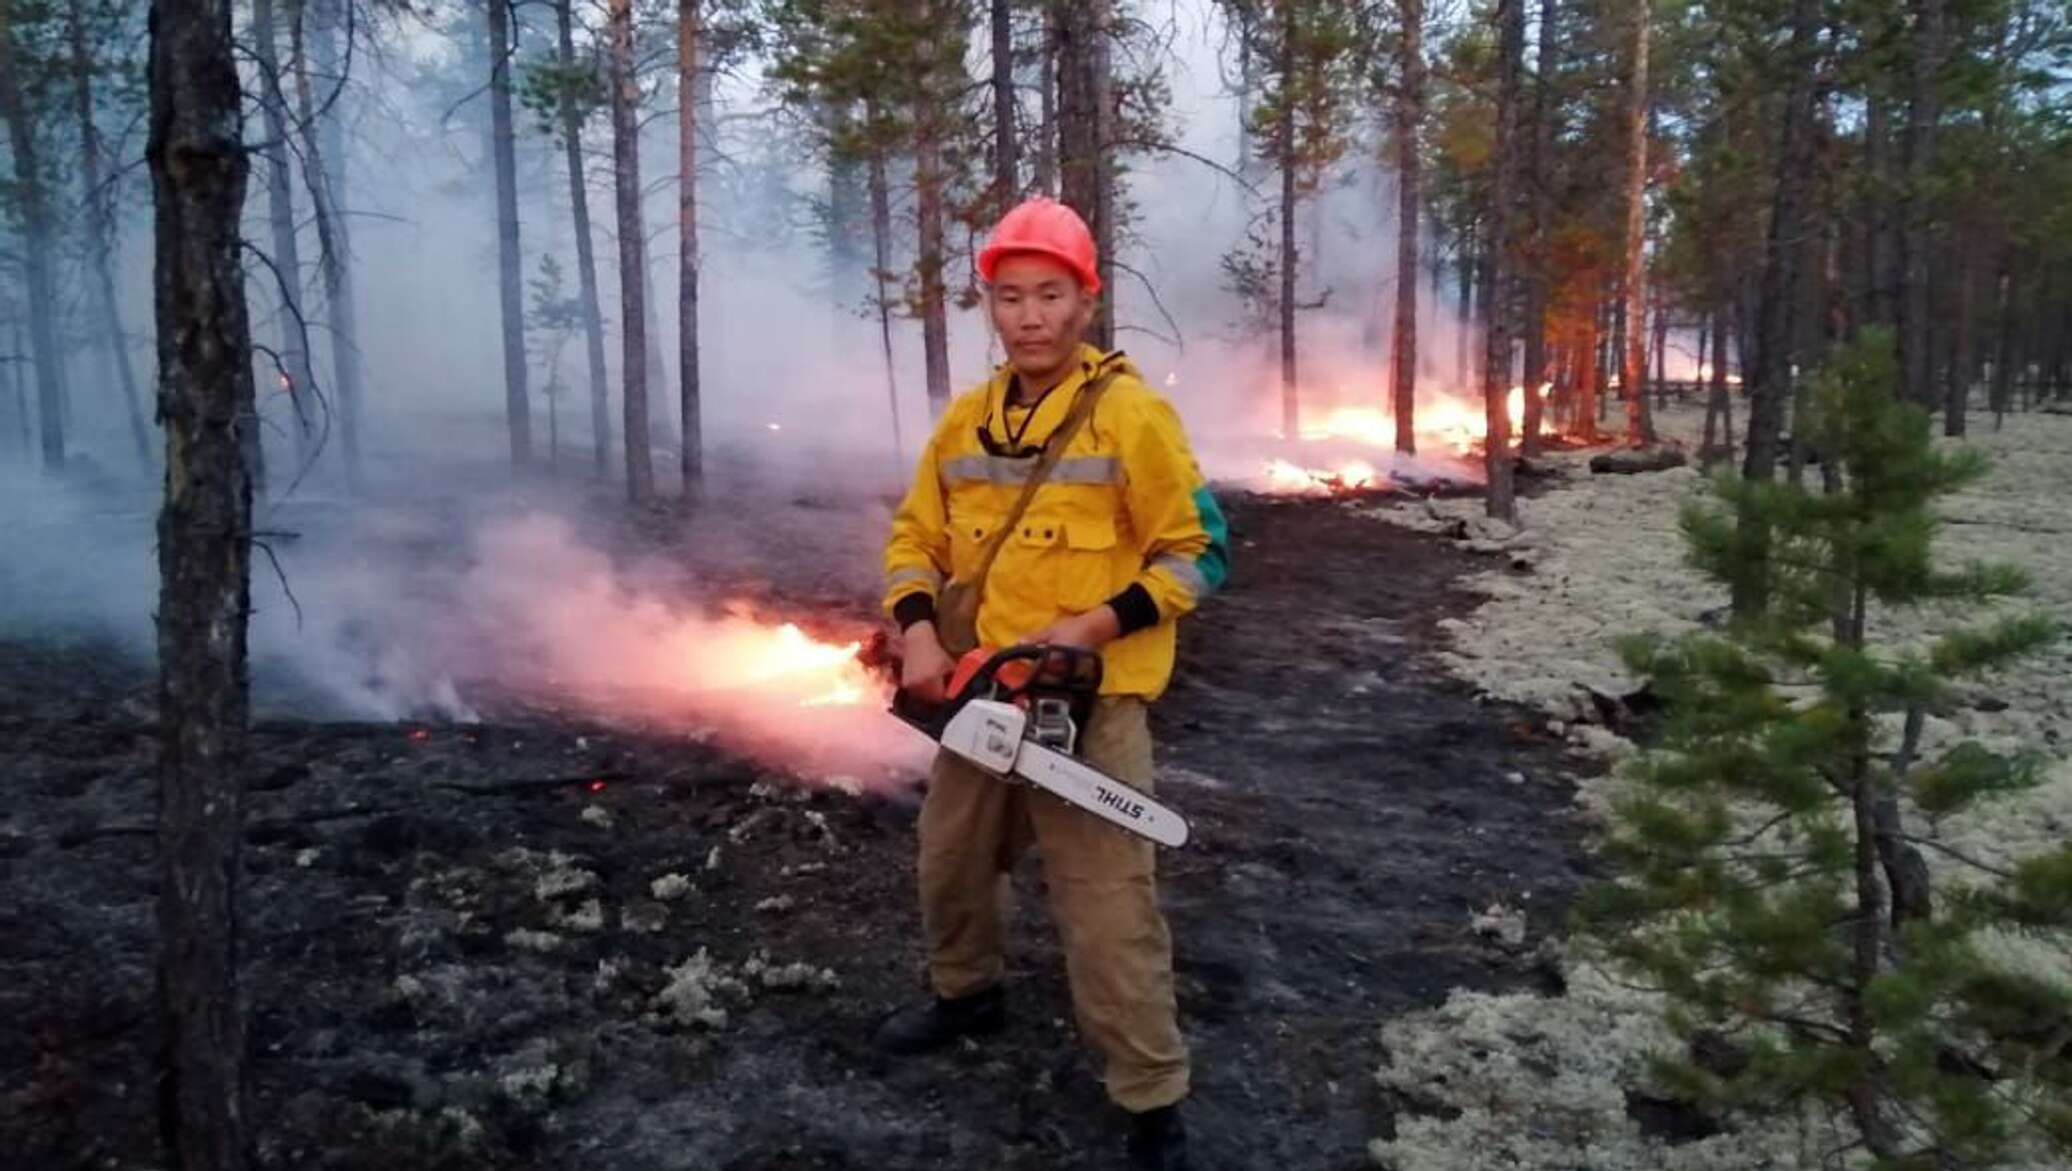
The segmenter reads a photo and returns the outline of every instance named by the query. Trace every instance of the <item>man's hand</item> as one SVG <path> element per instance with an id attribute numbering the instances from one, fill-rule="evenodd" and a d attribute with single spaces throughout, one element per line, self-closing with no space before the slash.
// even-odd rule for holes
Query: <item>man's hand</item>
<path id="1" fill-rule="evenodd" d="M 1104 604 L 1082 614 L 1064 616 L 1024 639 L 1025 643 L 1033 645 L 1057 645 L 1092 650 L 1116 639 L 1120 634 L 1120 620 L 1111 606 Z"/>
<path id="2" fill-rule="evenodd" d="M 903 636 L 901 676 L 901 689 L 927 703 L 940 704 L 946 701 L 946 687 L 957 666 L 942 647 L 933 622 L 921 621 L 909 626 Z"/>

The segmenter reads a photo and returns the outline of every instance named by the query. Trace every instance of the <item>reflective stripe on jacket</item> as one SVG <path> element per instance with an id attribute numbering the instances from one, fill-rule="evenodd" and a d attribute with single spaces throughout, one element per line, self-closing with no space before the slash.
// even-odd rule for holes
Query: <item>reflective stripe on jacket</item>
<path id="1" fill-rule="evenodd" d="M 1006 518 L 1036 462 L 1034 453 L 1068 414 L 1075 396 L 1104 363 L 1120 363 L 1119 373 L 1035 496 L 1015 532 L 1009 534 L 987 580 L 978 619 L 979 641 L 988 647 L 1010 646 L 1062 616 L 1092 609 L 1141 584 L 1156 608 L 1157 621 L 1104 647 L 1104 693 L 1155 698 L 1167 687 L 1175 657 L 1175 621 L 1223 583 L 1228 566 L 1227 527 L 1192 455 L 1178 415 L 1166 400 L 1149 389 L 1127 359 L 1082 345 L 1079 368 L 1040 402 L 1018 438 L 1029 454 L 990 454 L 979 433 L 988 430 L 997 450 L 1014 450 L 1006 406 L 1013 373 L 1008 367 L 950 403 L 922 454 L 913 483 L 895 517 L 885 556 L 887 612 L 910 593 L 937 594 L 945 580 L 965 580 L 975 573 L 984 541 Z"/>

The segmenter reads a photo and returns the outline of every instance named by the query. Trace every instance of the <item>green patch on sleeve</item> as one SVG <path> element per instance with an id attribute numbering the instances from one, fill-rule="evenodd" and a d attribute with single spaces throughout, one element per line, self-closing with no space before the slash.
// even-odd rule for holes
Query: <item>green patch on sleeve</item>
<path id="1" fill-rule="evenodd" d="M 1227 580 L 1229 564 L 1228 529 L 1227 521 L 1207 485 L 1195 488 L 1192 498 L 1202 525 L 1209 538 L 1210 545 L 1197 560 L 1196 564 L 1208 586 L 1210 593 L 1219 590 Z"/>

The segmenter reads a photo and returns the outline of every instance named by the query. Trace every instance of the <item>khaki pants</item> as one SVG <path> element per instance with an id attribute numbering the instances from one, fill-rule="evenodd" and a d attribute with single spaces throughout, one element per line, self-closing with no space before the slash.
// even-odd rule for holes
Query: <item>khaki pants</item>
<path id="1" fill-rule="evenodd" d="M 947 999 L 982 991 L 1002 980 L 1002 921 L 1004 877 L 1033 839 L 1041 856 L 1051 914 L 1060 931 L 1078 1029 L 1105 1054 L 1107 1093 L 1125 1109 L 1139 1112 L 1176 1102 L 1189 1091 L 1188 1053 L 1176 1025 L 1170 935 L 1156 900 L 1153 845 L 1027 785 L 1004 782 L 944 753 L 937 756 L 920 819 L 919 881 L 934 990 Z M 1145 702 L 1134 697 L 1102 698 L 1080 739 L 1079 756 L 1123 783 L 1147 792 L 1153 788 L 1152 746 Z"/>

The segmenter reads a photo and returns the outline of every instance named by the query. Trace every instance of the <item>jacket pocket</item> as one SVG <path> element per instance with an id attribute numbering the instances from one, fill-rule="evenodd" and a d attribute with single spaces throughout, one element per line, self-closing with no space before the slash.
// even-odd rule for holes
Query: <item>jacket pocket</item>
<path id="1" fill-rule="evenodd" d="M 1061 613 L 1081 613 L 1102 604 L 1119 588 L 1112 583 L 1118 539 L 1114 521 L 1053 514 L 1026 516 L 1008 536 L 1006 548 L 987 587 L 987 597 L 1004 619 L 1011 610 L 1015 621 L 1033 627 L 1048 622 Z"/>
<path id="2" fill-rule="evenodd" d="M 1108 600 L 1119 588 L 1113 580 L 1116 547 L 1119 539 L 1113 519 L 1073 517 L 1063 523 L 1066 568 L 1064 587 L 1067 608 L 1075 612 L 1090 610 Z"/>

